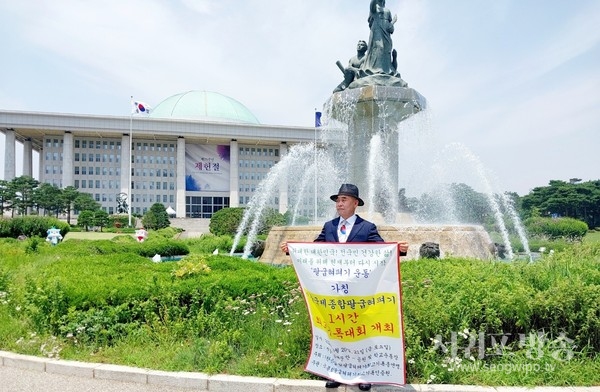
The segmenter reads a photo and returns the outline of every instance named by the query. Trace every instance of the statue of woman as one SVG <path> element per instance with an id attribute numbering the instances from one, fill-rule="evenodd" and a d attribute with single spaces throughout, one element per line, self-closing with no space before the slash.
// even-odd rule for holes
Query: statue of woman
<path id="1" fill-rule="evenodd" d="M 361 76 L 366 76 L 376 74 L 396 75 L 396 70 L 392 63 L 392 42 L 391 35 L 394 31 L 394 24 L 396 21 L 396 17 L 392 18 L 391 12 L 385 6 L 385 0 L 371 0 L 370 5 L 370 14 L 368 20 L 370 31 L 367 54 L 361 68 Z"/>

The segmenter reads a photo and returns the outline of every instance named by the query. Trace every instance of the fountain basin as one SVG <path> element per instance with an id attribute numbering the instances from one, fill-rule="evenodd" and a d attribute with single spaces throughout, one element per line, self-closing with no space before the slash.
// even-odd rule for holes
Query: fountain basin
<path id="1" fill-rule="evenodd" d="M 419 247 L 426 242 L 434 242 L 440 245 L 440 257 L 460 257 L 490 260 L 494 258 L 494 245 L 489 235 L 481 225 L 425 225 L 411 224 L 409 225 L 378 225 L 378 230 L 381 236 L 388 242 L 400 242 L 404 241 L 410 243 L 407 255 L 402 257 L 402 260 L 413 260 L 419 258 Z M 291 265 L 291 259 L 280 250 L 280 243 L 285 242 L 312 242 L 320 232 L 323 226 L 275 226 L 270 231 L 265 244 L 265 250 L 258 261 L 271 264 L 286 265 Z"/>

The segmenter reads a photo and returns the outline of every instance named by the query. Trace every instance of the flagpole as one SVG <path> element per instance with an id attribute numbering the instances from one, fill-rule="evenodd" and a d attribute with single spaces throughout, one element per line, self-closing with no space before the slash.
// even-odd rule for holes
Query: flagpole
<path id="1" fill-rule="evenodd" d="M 132 181 L 132 173 L 131 175 L 132 169 L 132 136 L 133 128 L 132 130 L 133 114 L 133 96 L 131 96 L 131 100 L 130 109 L 131 110 L 130 117 L 130 121 L 129 144 L 129 152 L 128 157 L 129 161 L 128 178 L 128 192 L 129 196 L 128 217 L 128 226 L 131 227 L 132 225 L 132 204 L 133 200 L 131 183 Z"/>
<path id="2" fill-rule="evenodd" d="M 317 158 L 317 110 L 315 107 L 315 117 L 314 140 L 314 165 L 315 169 L 314 182 L 314 224 L 317 224 L 317 214 L 318 216 L 317 210 L 318 206 L 317 193 L 318 175 Z"/>

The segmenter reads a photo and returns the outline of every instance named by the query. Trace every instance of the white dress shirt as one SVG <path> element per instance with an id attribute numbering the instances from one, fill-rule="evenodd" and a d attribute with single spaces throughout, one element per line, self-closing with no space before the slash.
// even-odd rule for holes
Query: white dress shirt
<path id="1" fill-rule="evenodd" d="M 346 242 L 349 235 L 356 220 L 356 216 L 355 214 L 350 217 L 347 219 L 343 219 L 341 216 L 338 226 L 338 234 L 339 242 Z M 345 233 L 346 234 L 342 233 L 341 229 L 344 224 L 345 226 Z"/>

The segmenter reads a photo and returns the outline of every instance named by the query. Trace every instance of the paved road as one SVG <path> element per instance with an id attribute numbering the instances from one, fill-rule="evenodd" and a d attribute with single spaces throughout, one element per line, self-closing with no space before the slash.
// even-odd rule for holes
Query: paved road
<path id="1" fill-rule="evenodd" d="M 84 391 L 121 392 L 177 392 L 196 391 L 229 392 L 323 392 L 323 382 L 314 380 L 298 380 L 236 376 L 232 375 L 211 375 L 195 372 L 171 372 L 108 364 L 60 360 L 17 354 L 0 350 L 0 392 L 80 392 Z M 335 392 L 346 392 L 344 387 Z"/>
<path id="2" fill-rule="evenodd" d="M 313 380 L 298 380 L 236 376 L 232 375 L 207 375 L 202 373 L 184 372 L 167 372 L 107 364 L 99 364 L 47 359 L 0 351 L 0 392 L 160 392 L 189 392 L 194 391 L 217 392 L 325 392 L 323 381 Z M 586 387 L 539 387 L 528 389 L 517 387 L 492 387 L 461 385 L 426 385 L 410 384 L 402 387 L 383 385 L 374 386 L 371 392 L 525 392 L 590 392 L 600 392 L 600 386 Z M 342 386 L 334 392 L 359 392 L 356 386 Z"/>
<path id="3" fill-rule="evenodd" d="M 48 373 L 35 370 L 28 370 L 5 366 L 0 366 L 0 392 L 7 392 L 101 392 L 173 392 L 198 391 L 198 389 L 180 388 L 130 382 L 125 382 L 113 380 L 106 380 Z"/>

